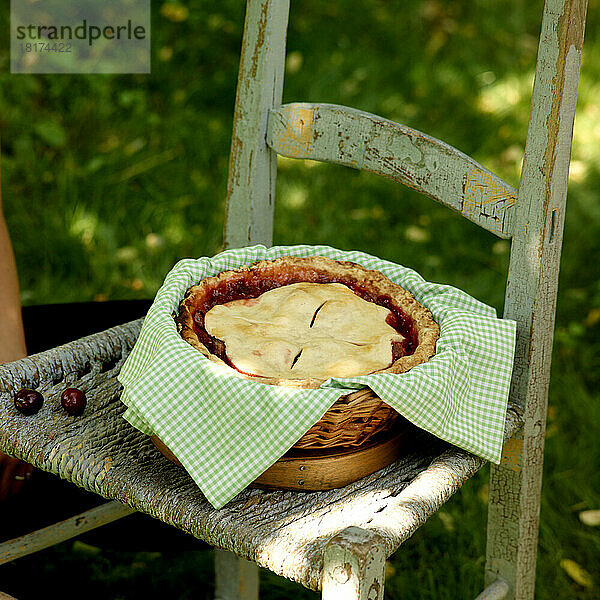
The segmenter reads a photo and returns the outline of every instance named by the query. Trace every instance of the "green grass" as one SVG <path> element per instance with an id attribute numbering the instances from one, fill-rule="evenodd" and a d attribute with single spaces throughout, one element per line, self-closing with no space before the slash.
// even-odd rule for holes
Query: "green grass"
<path id="1" fill-rule="evenodd" d="M 0 131 L 3 147 L 3 197 L 20 271 L 24 304 L 151 297 L 172 265 L 182 257 L 214 254 L 220 249 L 231 124 L 244 12 L 242 0 L 189 0 L 189 18 L 179 24 L 168 21 L 154 8 L 151 76 L 9 76 L 7 41 L 0 48 Z M 403 1 L 324 2 L 301 0 L 293 2 L 284 101 L 309 100 L 346 104 L 402 122 L 452 144 L 514 184 L 518 184 L 541 11 L 541 1 Z M 598 598 L 600 542 L 599 530 L 578 520 L 579 511 L 600 507 L 600 449 L 597 442 L 600 372 L 600 152 L 600 51 L 598 2 L 591 0 L 575 134 L 557 318 L 539 546 L 537 597 L 543 600 Z M 416 268 L 428 279 L 453 284 L 502 310 L 509 246 L 442 207 L 391 182 L 344 168 L 282 159 L 279 165 L 275 233 L 276 244 L 325 243 L 346 249 L 357 248 Z M 390 599 L 474 597 L 481 588 L 485 548 L 487 473 L 480 473 L 392 558 L 386 593 Z M 103 552 L 91 555 L 69 543 L 0 569 L 0 582 L 19 569 L 39 569 L 50 589 L 79 571 L 92 598 L 191 597 L 210 597 L 208 553 L 120 555 Z M 316 597 L 279 578 L 263 575 L 264 598 Z M 574 560 L 592 576 L 593 586 L 578 585 L 559 565 L 564 558 Z"/>

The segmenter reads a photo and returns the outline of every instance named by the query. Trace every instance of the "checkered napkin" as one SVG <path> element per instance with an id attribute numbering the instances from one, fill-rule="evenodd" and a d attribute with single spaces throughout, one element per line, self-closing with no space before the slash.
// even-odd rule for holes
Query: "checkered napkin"
<path id="1" fill-rule="evenodd" d="M 340 396 L 368 386 L 381 398 L 414 424 L 449 442 L 494 462 L 500 460 L 514 349 L 516 323 L 496 318 L 495 310 L 454 287 L 427 282 L 413 270 L 357 251 L 341 251 L 328 246 L 303 246 L 287 247 L 256 246 L 226 251 L 212 258 L 188 259 L 178 262 L 168 275 L 146 317 L 139 338 L 118 377 L 124 388 L 122 399 L 129 409 L 123 415 L 133 426 L 148 434 L 156 434 L 178 458 L 214 507 L 220 508 L 282 456 L 316 423 Z M 409 291 L 431 311 L 441 330 L 434 358 L 402 374 L 382 374 L 329 379 L 316 390 L 295 389 L 269 385 L 237 377 L 229 367 L 214 363 L 179 337 L 173 317 L 186 290 L 204 278 L 260 260 L 277 258 L 284 255 L 301 256 L 319 255 L 358 263 L 369 269 L 376 269 Z"/>

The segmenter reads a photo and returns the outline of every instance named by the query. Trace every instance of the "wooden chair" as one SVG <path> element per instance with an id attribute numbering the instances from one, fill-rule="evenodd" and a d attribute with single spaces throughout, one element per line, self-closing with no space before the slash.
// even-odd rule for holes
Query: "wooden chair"
<path id="1" fill-rule="evenodd" d="M 478 598 L 533 598 L 546 408 L 556 295 L 573 124 L 586 9 L 586 0 L 546 0 L 521 182 L 518 192 L 458 150 L 407 127 L 346 107 L 323 104 L 281 104 L 289 0 L 248 0 L 236 106 L 229 176 L 225 245 L 271 244 L 277 155 L 333 162 L 377 173 L 416 189 L 458 211 L 472 221 L 512 243 L 504 316 L 518 322 L 518 341 L 502 464 L 491 469 L 485 591 Z M 0 445 L 5 451 L 115 501 L 69 521 L 0 546 L 0 562 L 17 558 L 139 509 L 225 550 L 217 553 L 217 598 L 256 598 L 258 588 L 256 567 L 233 556 L 244 558 L 317 591 L 327 599 L 383 599 L 385 560 L 485 462 L 463 451 L 445 446 L 415 453 L 343 489 L 310 493 L 246 490 L 218 512 L 210 507 L 186 474 L 159 455 L 147 438 L 123 421 L 116 376 L 140 329 L 138 320 L 0 368 Z M 24 421 L 7 407 L 12 393 L 25 385 L 43 390 L 49 405 L 67 383 L 87 390 L 90 402 L 76 426 L 49 410 Z"/>

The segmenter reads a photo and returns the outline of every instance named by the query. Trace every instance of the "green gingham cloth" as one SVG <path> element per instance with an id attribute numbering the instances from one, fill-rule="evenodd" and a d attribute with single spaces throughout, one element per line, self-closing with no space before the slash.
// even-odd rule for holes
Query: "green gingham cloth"
<path id="1" fill-rule="evenodd" d="M 187 259 L 179 261 L 167 276 L 146 317 L 139 337 L 118 378 L 123 386 L 122 400 L 126 405 L 125 419 L 144 433 L 157 435 L 180 461 L 213 506 L 219 509 L 287 452 L 324 414 L 339 397 L 366 386 L 411 422 L 444 440 L 496 463 L 500 460 L 514 350 L 516 325 L 513 321 L 498 319 L 495 310 L 454 287 L 427 282 L 413 270 L 357 251 L 342 251 L 330 247 L 301 245 L 286 247 L 255 246 L 225 251 L 212 258 Z M 434 357 L 404 374 L 382 374 L 329 379 L 316 390 L 295 389 L 264 384 L 238 377 L 232 369 L 209 360 L 179 336 L 173 317 L 187 289 L 204 278 L 260 260 L 273 259 L 284 255 L 299 256 L 319 255 L 354 262 L 379 271 L 409 291 L 431 311 L 441 330 Z"/>

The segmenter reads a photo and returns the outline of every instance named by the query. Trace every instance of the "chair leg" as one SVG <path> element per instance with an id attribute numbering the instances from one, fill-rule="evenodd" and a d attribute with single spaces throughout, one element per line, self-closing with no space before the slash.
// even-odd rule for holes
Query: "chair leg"
<path id="1" fill-rule="evenodd" d="M 259 582 L 259 575 L 257 565 L 239 558 L 227 551 L 217 549 L 215 552 L 215 600 L 258 600 Z"/>
<path id="2" fill-rule="evenodd" d="M 486 555 L 485 582 L 487 586 L 500 577 L 509 583 L 510 590 L 506 597 L 512 600 L 533 600 L 535 589 L 535 578 L 542 475 L 543 435 L 545 428 L 545 420 L 540 418 L 532 428 L 541 430 L 542 435 L 533 436 L 526 426 L 523 438 L 516 438 L 508 441 L 505 446 L 501 465 L 491 465 L 488 510 L 487 548 Z M 524 453 L 525 445 L 529 451 Z"/>
<path id="3" fill-rule="evenodd" d="M 383 600 L 384 594 L 385 568 L 385 559 L 383 539 L 377 534 L 357 527 L 349 527 L 331 539 L 325 550 L 322 586 L 322 600 Z"/>

